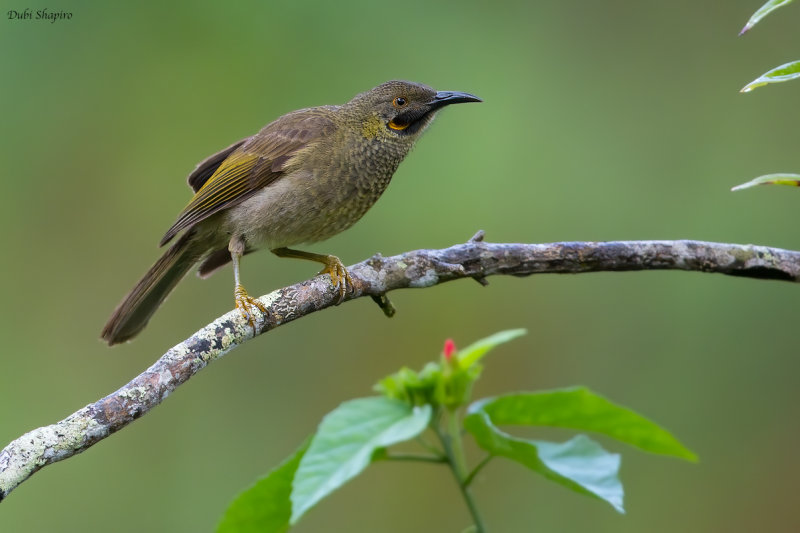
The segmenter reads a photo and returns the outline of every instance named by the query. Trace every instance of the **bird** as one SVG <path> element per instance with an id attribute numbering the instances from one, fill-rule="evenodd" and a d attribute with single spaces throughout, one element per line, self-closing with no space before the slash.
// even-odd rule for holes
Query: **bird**
<path id="1" fill-rule="evenodd" d="M 244 138 L 200 162 L 186 180 L 195 194 L 160 241 L 160 247 L 174 241 L 114 310 L 100 336 L 110 345 L 125 342 L 140 333 L 169 293 L 196 264 L 198 277 L 205 278 L 230 261 L 233 265 L 235 306 L 254 329 L 256 310 L 267 313 L 262 303 L 247 294 L 239 276 L 242 256 L 265 247 L 277 256 L 311 260 L 324 265 L 319 274 L 328 274 L 341 303 L 353 281 L 338 256 L 296 250 L 288 247 L 323 241 L 351 227 L 370 209 L 387 187 L 396 169 L 442 108 L 452 104 L 483 101 L 473 94 L 454 91 L 437 91 L 421 83 L 392 80 L 357 95 L 345 104 L 314 107 L 289 112 L 263 127 L 257 134 Z"/>

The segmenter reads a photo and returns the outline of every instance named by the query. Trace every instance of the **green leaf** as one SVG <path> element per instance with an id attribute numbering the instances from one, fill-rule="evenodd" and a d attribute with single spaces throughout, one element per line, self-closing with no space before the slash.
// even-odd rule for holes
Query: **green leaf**
<path id="1" fill-rule="evenodd" d="M 515 461 L 559 484 L 579 493 L 600 499 L 610 504 L 620 513 L 624 513 L 623 502 L 623 488 L 618 476 L 620 456 L 606 452 L 600 445 L 583 435 L 579 435 L 562 444 L 517 438 L 503 432 L 493 424 L 487 413 L 480 411 L 466 417 L 464 422 L 466 429 L 472 433 L 480 447 L 492 454 L 502 456 Z"/>
<path id="2" fill-rule="evenodd" d="M 526 329 L 514 329 L 499 332 L 475 342 L 463 349 L 458 351 L 458 360 L 462 368 L 469 368 L 479 361 L 488 351 L 499 345 L 510 341 L 527 333 Z"/>
<path id="3" fill-rule="evenodd" d="M 739 34 L 740 36 L 748 31 L 763 18 L 774 10 L 787 5 L 794 0 L 769 0 L 753 14 Z"/>
<path id="4" fill-rule="evenodd" d="M 494 424 L 505 424 L 564 427 L 600 433 L 652 453 L 667 455 L 693 461 L 697 460 L 696 455 L 685 447 L 668 432 L 646 418 L 624 407 L 617 405 L 585 388 L 579 387 L 558 390 L 513 394 L 481 400 L 472 404 L 468 410 L 468 414 L 484 412 L 489 416 Z"/>
<path id="5" fill-rule="evenodd" d="M 758 87 L 773 83 L 785 82 L 793 79 L 800 78 L 800 60 L 784 64 L 767 72 L 755 80 L 746 85 L 740 92 L 744 93 L 749 92 Z"/>
<path id="6" fill-rule="evenodd" d="M 288 531 L 291 512 L 291 504 L 290 497 L 293 479 L 299 463 L 309 445 L 309 440 L 290 457 L 264 477 L 259 480 L 251 487 L 239 494 L 226 510 L 217 529 L 217 533 L 283 533 Z"/>
<path id="7" fill-rule="evenodd" d="M 345 402 L 324 417 L 306 452 L 301 459 L 295 475 L 291 496 L 292 508 L 290 524 L 295 524 L 303 514 L 319 501 L 365 469 L 372 459 L 373 454 L 377 449 L 411 439 L 423 432 L 430 421 L 432 410 L 429 405 L 414 407 L 400 401 L 383 397 L 368 397 Z"/>
<path id="8" fill-rule="evenodd" d="M 800 174 L 770 174 L 768 175 L 764 175 L 742 184 L 736 186 L 731 189 L 731 191 L 736 191 L 760 185 L 779 185 L 800 186 Z"/>

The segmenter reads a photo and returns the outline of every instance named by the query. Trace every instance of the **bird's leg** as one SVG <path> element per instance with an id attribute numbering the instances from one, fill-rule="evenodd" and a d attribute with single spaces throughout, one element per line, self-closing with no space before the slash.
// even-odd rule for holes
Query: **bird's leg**
<path id="1" fill-rule="evenodd" d="M 240 237 L 235 236 L 230 239 L 229 248 L 231 255 L 234 273 L 235 285 L 235 306 L 254 329 L 256 329 L 254 308 L 258 309 L 265 315 L 269 314 L 266 307 L 254 297 L 250 297 L 240 281 L 239 262 L 245 251 L 245 243 Z"/>
<path id="2" fill-rule="evenodd" d="M 325 266 L 317 275 L 329 274 L 333 287 L 339 291 L 339 299 L 337 303 L 341 303 L 345 296 L 348 290 L 352 288 L 352 280 L 347 270 L 339 258 L 333 255 L 319 254 L 283 248 L 277 248 L 270 251 L 280 257 L 286 257 L 304 259 L 324 264 Z"/>

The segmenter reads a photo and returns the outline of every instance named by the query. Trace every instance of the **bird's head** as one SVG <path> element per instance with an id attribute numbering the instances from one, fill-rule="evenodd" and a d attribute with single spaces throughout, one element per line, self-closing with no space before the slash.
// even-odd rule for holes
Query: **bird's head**
<path id="1" fill-rule="evenodd" d="M 449 91 L 437 91 L 425 85 L 406 81 L 389 81 L 356 96 L 344 106 L 353 110 L 368 123 L 383 129 L 382 134 L 400 138 L 413 139 L 419 136 L 432 121 L 437 111 L 450 104 L 472 102 L 482 102 L 480 98 L 468 93 Z M 373 124 L 376 118 L 379 124 Z"/>

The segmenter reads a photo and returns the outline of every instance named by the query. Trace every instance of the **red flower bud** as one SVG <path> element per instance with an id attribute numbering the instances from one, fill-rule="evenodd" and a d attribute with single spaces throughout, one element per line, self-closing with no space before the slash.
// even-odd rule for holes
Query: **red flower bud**
<path id="1" fill-rule="evenodd" d="M 449 362 L 452 358 L 452 356 L 456 350 L 456 345 L 452 339 L 447 339 L 445 342 L 443 351 L 445 359 Z"/>

